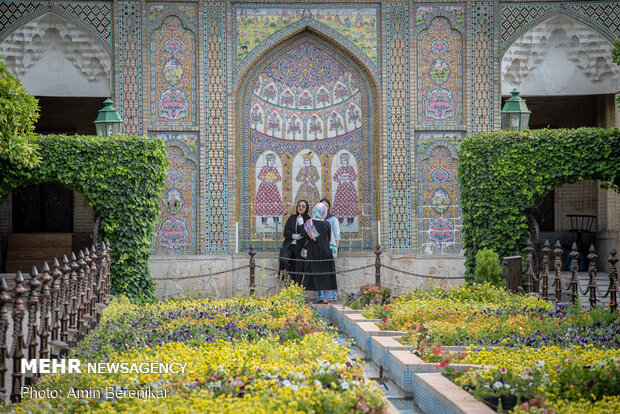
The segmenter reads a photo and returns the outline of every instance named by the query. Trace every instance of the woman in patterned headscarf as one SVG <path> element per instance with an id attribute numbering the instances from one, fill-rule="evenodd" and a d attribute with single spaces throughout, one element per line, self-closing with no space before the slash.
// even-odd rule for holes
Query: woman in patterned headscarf
<path id="1" fill-rule="evenodd" d="M 306 259 L 303 263 L 303 274 L 299 282 L 308 290 L 312 290 L 317 291 L 317 302 L 324 302 L 336 300 L 337 296 L 337 285 L 334 260 L 337 255 L 337 249 L 334 237 L 329 223 L 325 219 L 327 215 L 327 208 L 323 203 L 319 203 L 314 206 L 312 213 L 312 218 L 305 223 L 302 233 L 307 241 L 300 255 Z"/>

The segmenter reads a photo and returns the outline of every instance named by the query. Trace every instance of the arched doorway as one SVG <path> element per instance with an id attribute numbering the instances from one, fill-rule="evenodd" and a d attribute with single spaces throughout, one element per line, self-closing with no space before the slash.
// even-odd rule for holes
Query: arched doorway
<path id="1" fill-rule="evenodd" d="M 94 122 L 104 100 L 110 96 L 110 77 L 112 64 L 110 56 L 104 45 L 79 22 L 72 22 L 52 11 L 31 19 L 0 40 L 0 55 L 5 58 L 7 69 L 19 78 L 27 91 L 39 100 L 40 116 L 34 131 L 41 134 L 72 134 L 95 135 Z M 9 237 L 16 241 L 13 245 L 36 246 L 37 238 L 53 246 L 65 246 L 66 253 L 89 246 L 92 242 L 91 234 L 93 230 L 92 208 L 85 203 L 82 195 L 56 183 L 42 183 L 15 190 L 6 200 L 0 200 L 0 271 L 5 270 L 5 264 L 10 258 Z M 49 246 L 44 245 L 36 251 L 41 252 L 40 259 L 47 258 L 43 253 Z M 15 266 L 6 264 L 6 271 L 15 270 Z M 21 270 L 30 271 L 28 264 Z M 12 237 L 16 234 L 24 234 L 19 237 Z M 58 234 L 57 239 L 51 234 Z"/>
<path id="2" fill-rule="evenodd" d="M 372 113 L 378 98 L 375 85 L 367 69 L 349 51 L 309 27 L 263 53 L 240 79 L 237 97 L 237 144 L 239 181 L 238 192 L 241 247 L 246 248 L 250 242 L 260 250 L 273 250 L 278 248 L 282 238 L 282 226 L 298 200 L 305 199 L 312 206 L 325 196 L 331 200 L 333 213 L 340 221 L 342 239 L 340 249 L 351 250 L 369 249 L 373 246 L 376 203 L 377 122 Z"/>
<path id="3" fill-rule="evenodd" d="M 503 57 L 501 65 L 502 81 L 502 95 L 509 96 L 511 89 L 515 87 L 520 91 L 532 113 L 530 121 L 530 129 L 594 127 L 610 128 L 614 126 L 617 110 L 613 93 L 620 90 L 620 67 L 611 61 L 612 42 L 588 24 L 565 14 L 560 13 L 538 24 L 521 35 L 507 50 Z M 552 242 L 559 239 L 565 249 L 570 249 L 573 242 L 577 242 L 585 258 L 590 242 L 600 251 L 607 251 L 620 241 L 620 211 L 615 207 L 620 200 L 620 194 L 600 188 L 601 182 L 590 180 L 567 184 L 556 188 L 540 199 L 532 214 L 539 226 L 542 241 L 549 238 Z M 601 256 L 598 264 L 605 266 L 605 258 Z M 554 162 L 553 154 L 549 154 L 549 163 Z"/>

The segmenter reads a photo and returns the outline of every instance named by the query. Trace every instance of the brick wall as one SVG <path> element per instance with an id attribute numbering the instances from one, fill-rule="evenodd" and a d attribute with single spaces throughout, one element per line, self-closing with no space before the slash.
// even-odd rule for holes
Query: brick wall
<path id="1" fill-rule="evenodd" d="M 555 194 L 555 212 L 555 227 L 556 231 L 565 232 L 571 230 L 571 223 L 570 218 L 565 217 L 570 214 L 597 215 L 598 211 L 597 207 L 598 197 L 598 182 L 590 180 L 565 185 L 556 189 Z M 600 224 L 598 219 L 594 227 L 592 229 L 593 231 L 598 230 Z"/>
<path id="2" fill-rule="evenodd" d="M 0 235 L 4 234 L 8 234 L 10 232 L 11 210 L 11 194 L 0 204 Z"/>
<path id="3" fill-rule="evenodd" d="M 93 215 L 93 210 L 91 206 L 86 203 L 84 196 L 80 193 L 74 191 L 74 232 L 87 232 L 91 233 L 93 229 L 94 222 Z"/>

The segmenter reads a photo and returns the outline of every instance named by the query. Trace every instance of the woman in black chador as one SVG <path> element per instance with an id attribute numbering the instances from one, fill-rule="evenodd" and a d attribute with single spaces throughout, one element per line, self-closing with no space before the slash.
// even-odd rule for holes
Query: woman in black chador
<path id="1" fill-rule="evenodd" d="M 303 274 L 301 280 L 296 279 L 303 285 L 306 290 L 321 291 L 337 290 L 337 285 L 334 259 L 337 254 L 337 249 L 330 224 L 325 219 L 327 215 L 327 208 L 323 203 L 319 203 L 313 207 L 312 218 L 305 223 L 303 227 L 302 234 L 307 242 L 302 247 L 301 257 L 306 256 L 303 265 Z"/>
<path id="2" fill-rule="evenodd" d="M 292 214 L 288 219 L 285 225 L 283 234 L 285 239 L 280 250 L 280 262 L 279 266 L 280 274 L 283 279 L 287 278 L 285 273 L 294 274 L 299 259 L 302 246 L 303 237 L 301 231 L 305 222 L 310 219 L 308 212 L 308 204 L 306 200 L 301 200 L 297 203 L 296 210 L 296 214 Z"/>

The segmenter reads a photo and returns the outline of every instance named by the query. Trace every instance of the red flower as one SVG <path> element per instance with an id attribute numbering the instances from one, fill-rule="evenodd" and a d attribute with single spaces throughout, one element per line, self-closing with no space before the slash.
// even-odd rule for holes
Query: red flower
<path id="1" fill-rule="evenodd" d="M 445 366 L 449 365 L 449 361 L 447 360 L 442 360 L 440 363 L 440 367 L 447 367 Z"/>

